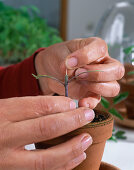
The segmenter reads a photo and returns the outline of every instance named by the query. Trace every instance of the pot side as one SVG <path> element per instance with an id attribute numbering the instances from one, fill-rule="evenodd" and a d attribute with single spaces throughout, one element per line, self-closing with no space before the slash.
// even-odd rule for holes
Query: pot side
<path id="1" fill-rule="evenodd" d="M 93 140 L 93 144 L 86 150 L 87 157 L 85 161 L 73 170 L 99 170 L 100 165 L 103 154 L 106 141 L 108 139 L 112 136 L 113 124 L 113 118 L 111 114 L 106 112 L 99 111 L 95 111 L 96 114 L 100 114 L 105 116 L 106 118 L 107 119 L 100 122 L 96 122 L 90 123 L 87 125 L 74 131 L 62 136 L 55 139 L 39 143 L 35 144 L 36 148 L 39 149 L 45 149 L 62 143 L 68 140 L 77 135 L 79 135 L 83 133 L 88 133 L 92 136 Z"/>

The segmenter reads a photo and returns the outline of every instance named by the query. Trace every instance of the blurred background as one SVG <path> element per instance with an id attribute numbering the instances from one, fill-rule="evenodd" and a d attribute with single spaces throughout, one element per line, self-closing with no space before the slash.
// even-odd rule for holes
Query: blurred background
<path id="1" fill-rule="evenodd" d="M 110 55 L 124 64 L 126 71 L 124 78 L 119 82 L 121 86 L 121 93 L 115 99 L 107 99 L 103 98 L 98 108 L 108 111 L 115 116 L 115 122 L 112 139 L 107 142 L 103 157 L 103 161 L 107 162 L 116 166 L 123 170 L 134 170 L 134 163 L 133 159 L 134 155 L 134 86 L 134 0 L 129 1 L 113 0 L 43 0 L 1 0 L 0 3 L 0 65 L 8 65 L 20 62 L 31 55 L 36 50 L 41 47 L 47 47 L 53 44 L 66 40 L 70 40 L 76 38 L 84 38 L 92 36 L 98 36 L 104 39 L 108 45 Z"/>

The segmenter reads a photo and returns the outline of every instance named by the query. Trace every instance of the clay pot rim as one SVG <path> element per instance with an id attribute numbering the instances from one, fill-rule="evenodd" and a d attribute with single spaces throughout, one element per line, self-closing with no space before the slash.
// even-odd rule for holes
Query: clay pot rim
<path id="1" fill-rule="evenodd" d="M 111 123 L 113 120 L 113 116 L 108 112 L 103 111 L 99 110 L 96 111 L 101 112 L 101 114 L 104 113 L 108 115 L 108 118 L 107 119 L 100 122 L 92 122 L 80 128 L 81 129 L 93 128 L 98 127 L 104 126 Z"/>

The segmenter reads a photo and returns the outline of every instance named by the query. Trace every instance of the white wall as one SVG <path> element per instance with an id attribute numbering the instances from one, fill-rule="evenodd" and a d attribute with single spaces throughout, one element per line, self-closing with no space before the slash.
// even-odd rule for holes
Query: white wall
<path id="1" fill-rule="evenodd" d="M 90 36 L 90 35 L 92 36 L 94 29 L 100 18 L 103 14 L 105 10 L 106 10 L 114 4 L 118 0 L 68 0 L 68 18 L 67 35 L 67 39 L 71 39 L 81 37 Z M 91 28 L 86 28 L 89 27 Z M 88 26 L 89 25 L 91 26 Z"/>

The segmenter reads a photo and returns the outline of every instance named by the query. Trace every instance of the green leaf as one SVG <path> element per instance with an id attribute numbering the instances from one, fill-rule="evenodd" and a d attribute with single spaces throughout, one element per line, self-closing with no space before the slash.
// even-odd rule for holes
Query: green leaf
<path id="1" fill-rule="evenodd" d="M 113 132 L 115 132 L 115 129 L 113 127 Z"/>
<path id="2" fill-rule="evenodd" d="M 28 57 L 37 49 L 41 47 L 47 47 L 53 44 L 57 43 L 62 42 L 62 39 L 60 38 L 58 30 L 53 28 L 49 26 L 48 25 L 45 19 L 38 16 L 37 13 L 39 13 L 39 11 L 36 7 L 32 6 L 24 6 L 18 9 L 11 7 L 7 5 L 2 2 L 0 2 L 0 56 L 0 64 L 3 63 L 10 63 L 14 64 L 23 60 L 27 57 Z"/>
<path id="3" fill-rule="evenodd" d="M 118 139 L 126 139 L 128 137 L 124 136 L 125 132 L 123 131 L 118 131 L 115 133 L 115 137 Z"/>
<path id="4" fill-rule="evenodd" d="M 49 78 L 54 80 L 62 84 L 63 85 L 65 85 L 64 82 L 63 82 L 56 78 L 48 75 L 37 75 L 37 76 L 33 74 L 31 75 L 37 79 L 41 78 L 42 77 Z"/>
<path id="5" fill-rule="evenodd" d="M 127 98 L 129 93 L 128 92 L 125 92 L 121 93 L 113 99 L 113 103 L 116 104 L 117 104 L 126 99 Z"/>
<path id="6" fill-rule="evenodd" d="M 131 71 L 126 74 L 128 75 L 134 75 L 134 71 Z"/>
<path id="7" fill-rule="evenodd" d="M 108 101 L 109 100 L 107 100 L 103 97 L 101 97 L 101 104 L 104 108 L 108 109 L 110 104 Z"/>
<path id="8" fill-rule="evenodd" d="M 112 109 L 109 109 L 109 112 L 113 115 L 117 117 L 122 120 L 124 119 L 120 113 L 114 108 L 110 108 Z"/>
<path id="9" fill-rule="evenodd" d="M 117 142 L 117 141 L 116 137 L 112 135 L 111 138 L 107 139 L 115 142 Z"/>
<path id="10" fill-rule="evenodd" d="M 123 50 L 126 55 L 127 55 L 131 54 L 134 49 L 134 46 L 129 46 L 131 47 L 126 48 Z"/>

